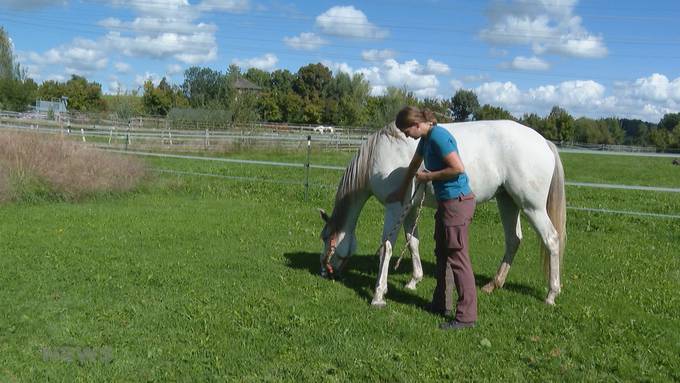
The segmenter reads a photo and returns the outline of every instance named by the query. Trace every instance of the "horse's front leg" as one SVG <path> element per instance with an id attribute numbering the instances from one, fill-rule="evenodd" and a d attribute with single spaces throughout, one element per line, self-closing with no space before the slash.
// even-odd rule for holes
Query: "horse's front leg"
<path id="1" fill-rule="evenodd" d="M 371 304 L 376 307 L 384 307 L 386 304 L 384 297 L 387 291 L 387 279 L 389 271 L 389 262 L 392 255 L 392 249 L 396 239 L 399 229 L 396 225 L 398 224 L 402 208 L 399 203 L 394 203 L 386 206 L 382 242 L 380 253 L 378 276 L 375 289 L 374 297 Z"/>
<path id="2" fill-rule="evenodd" d="M 389 268 L 389 264 L 392 253 L 392 246 L 389 240 L 386 240 L 381 248 L 380 253 L 379 273 L 376 285 L 374 297 L 371 303 L 373 306 L 381 308 L 387 305 L 384 296 L 387 291 L 387 280 Z"/>

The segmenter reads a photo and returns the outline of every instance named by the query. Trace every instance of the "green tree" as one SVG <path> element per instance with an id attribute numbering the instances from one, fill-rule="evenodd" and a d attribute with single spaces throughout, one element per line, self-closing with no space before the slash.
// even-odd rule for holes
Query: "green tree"
<path id="1" fill-rule="evenodd" d="M 262 121 L 277 122 L 282 121 L 282 114 L 280 109 L 275 95 L 271 91 L 267 91 L 267 92 L 260 94 L 257 100 L 257 111 Z"/>
<path id="2" fill-rule="evenodd" d="M 332 80 L 332 74 L 330 70 L 321 63 L 311 64 L 301 67 L 298 71 L 293 86 L 293 90 L 304 100 L 305 104 L 303 110 L 303 122 L 313 124 L 321 122 L 324 109 L 324 99 L 328 87 Z"/>
<path id="3" fill-rule="evenodd" d="M 3 27 L 0 27 L 0 79 L 16 78 L 14 59 L 11 42 L 9 37 Z"/>
<path id="4" fill-rule="evenodd" d="M 73 108 L 75 109 L 79 105 L 83 105 L 77 110 L 86 111 L 101 111 L 105 109 L 105 104 L 100 83 L 94 82 L 88 82 L 86 78 L 80 76 L 72 75 L 71 79 L 66 83 L 67 91 L 69 94 L 69 105 L 74 104 Z"/>
<path id="5" fill-rule="evenodd" d="M 106 101 L 108 111 L 114 113 L 117 117 L 119 119 L 123 121 L 128 121 L 130 118 L 144 114 L 144 108 L 142 98 L 137 93 L 137 91 L 133 91 L 126 93 L 119 91 L 114 95 L 105 95 L 104 97 Z"/>
<path id="6" fill-rule="evenodd" d="M 34 100 L 37 90 L 37 85 L 32 79 L 28 78 L 18 62 L 15 62 L 11 43 L 8 35 L 2 27 L 0 27 L 0 109 L 8 109 L 18 111 L 25 111 Z"/>
<path id="7" fill-rule="evenodd" d="M 171 89 L 164 77 L 158 87 L 154 87 L 152 80 L 146 80 L 143 87 L 144 89 L 144 93 L 142 97 L 142 102 L 144 106 L 145 113 L 154 116 L 166 116 L 172 107 L 172 96 Z"/>
<path id="8" fill-rule="evenodd" d="M 515 120 L 511 113 L 501 107 L 497 107 L 487 104 L 485 104 L 474 113 L 474 120 Z"/>
<path id="9" fill-rule="evenodd" d="M 546 119 L 546 126 L 547 128 L 545 137 L 552 140 L 565 141 L 572 141 L 574 136 L 574 119 L 566 110 L 558 106 L 554 106 Z"/>
<path id="10" fill-rule="evenodd" d="M 282 116 L 282 120 L 287 122 L 296 123 L 302 123 L 304 120 L 304 109 L 305 101 L 296 93 L 290 90 L 290 92 L 277 96 L 281 98 L 280 102 L 279 100 L 280 109 Z"/>
<path id="11" fill-rule="evenodd" d="M 282 94 L 284 95 L 288 93 L 293 91 L 293 84 L 295 81 L 295 75 L 286 69 L 287 70 L 277 70 L 271 73 L 270 78 L 270 83 L 269 87 L 275 95 Z"/>
<path id="12" fill-rule="evenodd" d="M 545 133 L 548 129 L 546 124 L 546 120 L 541 117 L 535 113 L 531 113 L 529 114 L 524 114 L 521 120 L 520 119 L 521 123 L 525 125 L 530 127 L 538 132 L 545 137 L 547 137 Z"/>
<path id="13" fill-rule="evenodd" d="M 368 123 L 366 124 L 370 127 L 378 129 L 395 120 L 396 115 L 400 109 L 407 105 L 417 105 L 418 101 L 413 93 L 404 88 L 388 87 L 384 95 L 376 97 L 370 97 L 367 104 Z"/>
<path id="14" fill-rule="evenodd" d="M 465 121 L 479 109 L 479 103 L 476 94 L 471 90 L 459 89 L 450 100 L 449 105 L 449 110 L 455 121 Z"/>
<path id="15" fill-rule="evenodd" d="M 157 116 L 167 116 L 172 108 L 184 108 L 189 106 L 189 102 L 185 97 L 180 87 L 170 85 L 164 76 L 158 86 L 154 86 L 152 80 L 147 80 L 144 84 L 144 93 L 142 97 L 142 103 L 146 114 Z"/>
<path id="16" fill-rule="evenodd" d="M 602 120 L 611 138 L 613 144 L 623 144 L 625 136 L 625 132 L 622 127 L 619 118 L 609 117 L 611 118 L 606 118 Z"/>
<path id="17" fill-rule="evenodd" d="M 361 74 L 356 74 L 350 77 L 348 73 L 338 72 L 327 87 L 325 93 L 323 122 L 328 124 L 339 125 L 358 125 L 365 122 L 363 111 L 365 107 L 370 91 L 370 84 L 365 80 Z"/>
<path id="18" fill-rule="evenodd" d="M 60 82 L 53 80 L 48 80 L 41 83 L 38 89 L 38 97 L 44 100 L 50 100 L 59 99 L 63 96 L 67 96 L 67 91 L 65 83 Z"/>
<path id="19" fill-rule="evenodd" d="M 675 148 L 680 148 L 680 121 L 673 129 L 670 134 L 670 140 L 669 138 L 670 145 L 671 145 Z"/>
<path id="20" fill-rule="evenodd" d="M 671 133 L 664 128 L 660 128 L 656 128 L 651 130 L 650 135 L 650 140 L 653 145 L 657 147 L 657 149 L 663 151 L 667 149 L 671 144 Z"/>
<path id="21" fill-rule="evenodd" d="M 658 124 L 658 128 L 664 129 L 670 132 L 680 123 L 680 113 L 666 113 L 662 118 Z"/>
<path id="22" fill-rule="evenodd" d="M 331 82 L 332 78 L 332 72 L 327 67 L 320 63 L 315 64 L 309 64 L 300 68 L 297 73 L 296 78 L 293 84 L 293 90 L 304 99 L 310 101 L 317 101 L 325 95 L 325 91 Z"/>
<path id="23" fill-rule="evenodd" d="M 184 72 L 184 81 L 181 87 L 182 92 L 189 101 L 190 105 L 195 108 L 204 108 L 216 105 L 227 106 L 226 101 L 229 93 L 228 83 L 225 77 L 221 72 L 213 70 L 209 68 L 191 67 Z"/>
<path id="24" fill-rule="evenodd" d="M 448 106 L 448 101 L 443 99 L 437 98 L 425 98 L 419 102 L 419 107 L 428 109 L 432 111 L 436 115 L 438 122 L 443 123 L 452 122 Z"/>
<path id="25" fill-rule="evenodd" d="M 247 79 L 253 83 L 263 88 L 269 88 L 271 85 L 271 77 L 269 72 L 260 69 L 254 68 L 249 68 L 247 72 L 242 76 Z"/>

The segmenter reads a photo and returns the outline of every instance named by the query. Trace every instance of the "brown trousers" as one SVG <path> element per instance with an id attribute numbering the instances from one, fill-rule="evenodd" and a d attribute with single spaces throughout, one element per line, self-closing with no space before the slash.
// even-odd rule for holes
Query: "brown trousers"
<path id="1" fill-rule="evenodd" d="M 473 193 L 459 198 L 439 202 L 437 211 L 435 215 L 435 230 L 434 234 L 436 265 L 436 278 L 437 282 L 432 299 L 432 308 L 442 311 L 452 309 L 452 288 L 455 283 L 458 299 L 456 307 L 455 319 L 462 322 L 473 322 L 477 320 L 477 300 L 475 279 L 468 251 L 468 228 L 474 214 L 476 204 Z"/>

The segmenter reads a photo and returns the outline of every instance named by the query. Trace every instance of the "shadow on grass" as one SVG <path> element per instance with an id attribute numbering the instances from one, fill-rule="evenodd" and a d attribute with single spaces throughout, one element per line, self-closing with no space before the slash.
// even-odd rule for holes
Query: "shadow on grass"
<path id="1" fill-rule="evenodd" d="M 502 289 L 506 290 L 523 295 L 530 296 L 534 297 L 542 301 L 544 297 L 542 292 L 534 287 L 522 284 L 514 283 L 510 282 L 506 282 Z M 475 274 L 475 279 L 477 287 L 480 289 L 479 293 L 485 294 L 481 291 L 481 288 L 492 280 L 492 277 L 485 275 Z"/>
<path id="2" fill-rule="evenodd" d="M 372 299 L 378 272 L 378 258 L 372 255 L 354 255 L 350 260 L 346 270 L 336 281 L 355 291 L 358 296 L 370 303 Z M 287 266 L 293 269 L 306 270 L 313 275 L 319 277 L 320 265 L 319 253 L 301 252 L 284 253 L 284 255 L 288 261 Z M 405 289 L 403 285 L 393 283 L 388 279 L 388 291 L 386 299 L 400 303 L 414 305 L 424 309 L 429 301 L 422 298 Z M 519 294 L 534 297 L 539 300 L 543 300 L 543 292 L 531 286 L 510 282 L 506 282 L 503 289 Z M 393 268 L 396 261 L 393 256 L 389 275 L 411 274 L 410 259 L 403 258 L 399 269 L 394 272 Z M 426 262 L 421 260 L 424 276 L 429 277 L 434 276 L 435 264 L 431 262 Z M 485 275 L 475 274 L 476 285 L 480 288 L 491 281 L 492 277 Z M 479 293 L 483 294 L 480 289 Z"/>
<path id="3" fill-rule="evenodd" d="M 354 255 L 350 260 L 345 271 L 336 281 L 353 290 L 359 296 L 370 304 L 377 279 L 378 269 L 378 259 L 372 255 Z M 288 260 L 288 267 L 300 270 L 306 270 L 313 275 L 319 277 L 320 265 L 319 253 L 301 252 L 283 254 Z M 388 292 L 385 296 L 387 300 L 416 306 L 422 308 L 429 302 L 406 289 L 401 284 L 391 283 L 388 277 Z M 404 258 L 398 270 L 394 271 L 393 268 L 396 261 L 393 256 L 389 275 L 411 274 L 410 260 Z M 428 262 L 422 262 L 424 275 L 433 275 L 435 264 Z"/>

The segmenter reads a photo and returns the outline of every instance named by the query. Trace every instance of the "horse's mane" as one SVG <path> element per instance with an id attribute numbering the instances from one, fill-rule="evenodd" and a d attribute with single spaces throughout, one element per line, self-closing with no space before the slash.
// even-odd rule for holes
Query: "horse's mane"
<path id="1" fill-rule="evenodd" d="M 369 187 L 369 179 L 371 166 L 375 148 L 378 141 L 381 137 L 386 137 L 394 139 L 405 139 L 405 136 L 398 130 L 393 122 L 369 136 L 366 141 L 362 143 L 357 153 L 352 159 L 348 165 L 341 179 L 336 193 L 335 204 L 332 215 L 333 229 L 339 229 L 342 224 L 344 224 L 350 205 L 355 202 L 355 198 L 363 191 Z"/>

